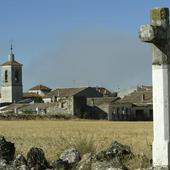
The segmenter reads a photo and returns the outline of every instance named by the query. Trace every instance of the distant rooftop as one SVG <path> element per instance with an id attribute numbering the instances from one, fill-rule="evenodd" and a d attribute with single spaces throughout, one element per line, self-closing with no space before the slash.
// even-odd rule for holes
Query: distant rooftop
<path id="1" fill-rule="evenodd" d="M 81 88 L 58 88 L 54 90 L 53 90 L 46 95 L 45 98 L 56 96 L 64 97 L 67 96 L 72 96 L 78 93 L 87 88 L 88 87 L 83 87 Z"/>
<path id="2" fill-rule="evenodd" d="M 33 93 L 24 92 L 23 94 L 23 98 L 35 98 L 38 97 L 36 98 L 41 97 L 39 94 Z"/>
<path id="3" fill-rule="evenodd" d="M 46 86 L 40 84 L 40 85 L 35 86 L 28 90 L 37 90 L 48 91 L 52 90 L 48 87 Z"/>
<path id="4" fill-rule="evenodd" d="M 119 103 L 130 103 L 138 105 L 145 104 L 152 104 L 152 89 L 146 88 L 148 89 L 143 89 L 143 90 L 141 89 L 137 91 L 133 91 L 133 92 L 125 96 L 121 99 L 116 102 Z"/>
<path id="5" fill-rule="evenodd" d="M 150 90 L 148 91 L 152 90 L 152 86 L 140 85 L 142 86 L 137 86 L 125 89 L 118 91 L 118 96 L 122 98 L 125 96 L 129 95 L 130 94 L 135 91 L 141 91 L 146 90 L 146 91 Z"/>

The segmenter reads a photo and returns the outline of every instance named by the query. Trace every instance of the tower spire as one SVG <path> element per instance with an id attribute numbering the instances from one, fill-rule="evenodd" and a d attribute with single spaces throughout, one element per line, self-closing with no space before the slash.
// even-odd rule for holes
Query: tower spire
<path id="1" fill-rule="evenodd" d="M 9 57 L 9 61 L 14 61 L 14 57 L 13 48 L 12 42 L 11 45 Z"/>
<path id="2" fill-rule="evenodd" d="M 11 42 L 11 46 L 10 50 L 11 48 L 11 52 L 12 54 L 13 47 Z"/>

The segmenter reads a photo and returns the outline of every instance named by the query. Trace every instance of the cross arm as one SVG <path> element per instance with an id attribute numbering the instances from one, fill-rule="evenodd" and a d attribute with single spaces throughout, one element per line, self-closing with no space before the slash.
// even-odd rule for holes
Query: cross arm
<path id="1" fill-rule="evenodd" d="M 153 44 L 158 43 L 164 41 L 168 40 L 167 39 L 167 32 L 164 28 L 160 26 L 156 26 L 150 25 L 146 24 L 148 25 L 142 25 L 139 30 L 139 38 L 142 40 L 140 41 L 151 43 L 155 43 Z"/>

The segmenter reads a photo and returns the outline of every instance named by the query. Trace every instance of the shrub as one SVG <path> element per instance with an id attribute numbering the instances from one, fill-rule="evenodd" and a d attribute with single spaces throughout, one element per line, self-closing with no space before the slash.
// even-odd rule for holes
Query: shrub
<path id="1" fill-rule="evenodd" d="M 81 154 L 83 155 L 87 153 L 93 153 L 93 155 L 96 151 L 96 147 L 92 136 L 90 136 L 80 135 L 75 141 L 75 148 L 80 151 Z"/>

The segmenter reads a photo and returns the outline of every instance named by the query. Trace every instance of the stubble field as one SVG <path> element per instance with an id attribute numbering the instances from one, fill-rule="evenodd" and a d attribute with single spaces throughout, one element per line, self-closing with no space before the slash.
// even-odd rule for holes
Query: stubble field
<path id="1" fill-rule="evenodd" d="M 136 154 L 145 154 L 149 158 L 151 158 L 152 131 L 152 122 L 118 122 L 100 121 L 78 120 L 69 120 L 65 121 L 61 120 L 59 121 L 0 121 L 0 135 L 4 135 L 6 139 L 15 143 L 16 149 L 16 154 L 21 153 L 25 155 L 32 146 L 39 147 L 43 149 L 48 160 L 56 160 L 61 152 L 65 149 L 71 146 L 74 146 L 81 150 L 82 153 L 90 152 L 94 152 L 109 145 L 114 139 L 123 144 L 126 144 L 130 146 L 132 151 Z"/>

